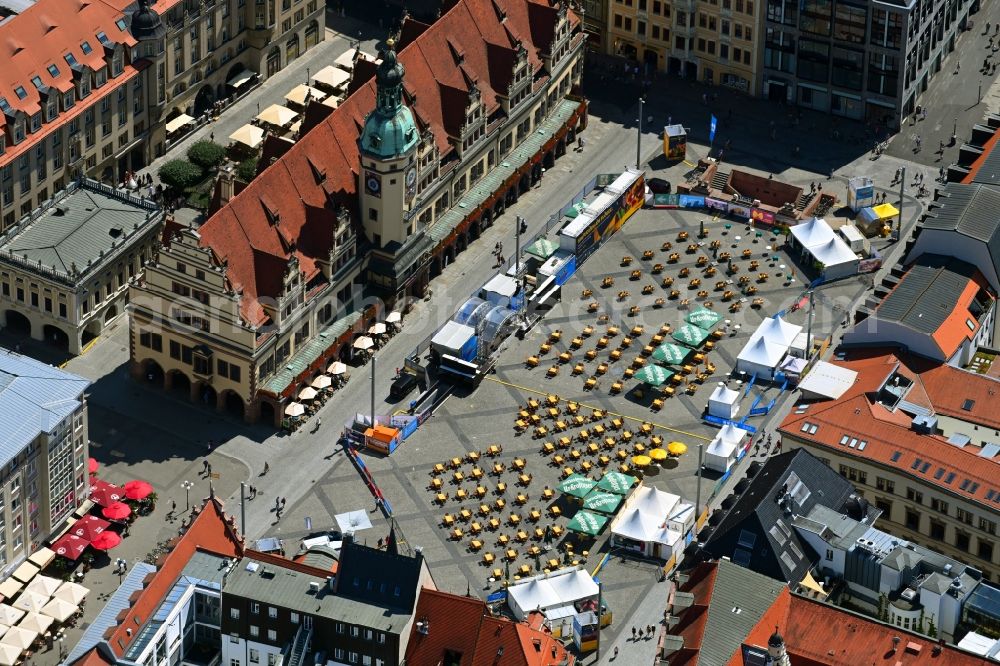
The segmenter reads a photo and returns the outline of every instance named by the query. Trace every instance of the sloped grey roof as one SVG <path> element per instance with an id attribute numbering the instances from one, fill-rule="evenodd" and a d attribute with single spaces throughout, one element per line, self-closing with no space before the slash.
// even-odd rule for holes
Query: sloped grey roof
<path id="1" fill-rule="evenodd" d="M 770 577 L 750 571 L 731 562 L 720 559 L 708 612 L 708 616 L 698 662 L 704 664 L 726 664 L 772 604 L 785 585 Z M 735 607 L 740 612 L 733 612 Z"/>
<path id="2" fill-rule="evenodd" d="M 90 386 L 90 381 L 28 357 L 0 348 L 0 465 L 8 463 L 42 432 L 49 433 L 61 421 L 77 409 L 81 404 L 83 392 Z"/>
<path id="3" fill-rule="evenodd" d="M 131 606 L 130 598 L 134 593 L 143 589 L 143 581 L 148 574 L 156 571 L 156 567 L 141 561 L 133 564 L 120 586 L 116 588 L 97 616 L 86 628 L 80 639 L 68 654 L 64 662 L 71 665 L 83 657 L 103 640 L 103 635 L 108 629 L 117 625 L 117 617 Z"/>
<path id="4" fill-rule="evenodd" d="M 921 333 L 932 334 L 943 324 L 956 307 L 955 296 L 961 293 L 970 279 L 975 275 L 977 269 L 969 263 L 943 256 L 925 254 L 907 271 L 895 288 L 885 298 L 877 310 L 877 317 L 882 320 L 897 322 Z"/>
<path id="5" fill-rule="evenodd" d="M 87 270 L 89 260 L 95 267 L 102 261 L 101 253 L 108 255 L 112 249 L 112 243 L 119 247 L 127 236 L 144 229 L 147 223 L 157 224 L 162 216 L 152 214 L 148 208 L 126 200 L 124 196 L 115 196 L 86 187 L 77 187 L 48 208 L 37 218 L 0 244 L 0 252 L 11 252 L 18 258 L 43 267 L 65 275 L 73 275 L 73 266 L 81 274 Z"/>
<path id="6" fill-rule="evenodd" d="M 953 230 L 983 242 L 992 243 L 1000 227 L 1000 217 L 997 213 L 1000 208 L 1000 189 L 988 185 L 978 184 L 961 184 L 951 183 L 944 189 L 942 198 L 937 201 L 939 205 L 931 210 L 921 225 L 929 229 Z"/>

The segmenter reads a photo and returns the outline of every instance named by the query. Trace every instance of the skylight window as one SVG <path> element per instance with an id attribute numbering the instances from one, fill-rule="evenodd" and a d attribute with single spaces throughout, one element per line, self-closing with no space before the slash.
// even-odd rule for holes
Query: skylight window
<path id="1" fill-rule="evenodd" d="M 921 458 L 916 458 L 912 464 L 910 468 L 915 470 L 919 468 L 922 463 L 923 462 Z"/>
<path id="2" fill-rule="evenodd" d="M 0 109 L 4 112 L 9 112 L 11 108 L 8 101 L 5 97 L 0 97 Z"/>
<path id="3" fill-rule="evenodd" d="M 963 479 L 962 483 L 960 485 L 960 489 L 964 491 L 967 490 L 968 487 L 970 483 L 970 480 L 966 478 L 967 479 Z"/>
<path id="4" fill-rule="evenodd" d="M 922 473 L 926 473 L 929 469 L 931 467 L 931 463 L 925 461 L 922 465 L 920 469 L 921 474 Z"/>
<path id="5" fill-rule="evenodd" d="M 105 45 L 109 45 L 110 41 L 107 36 L 105 32 L 98 32 L 97 37 L 100 42 Z"/>
<path id="6" fill-rule="evenodd" d="M 22 100 L 26 98 L 27 94 L 25 88 L 19 85 L 20 86 L 15 87 L 15 92 L 18 98 Z"/>
<path id="7" fill-rule="evenodd" d="M 980 485 L 978 482 L 973 482 L 971 486 L 970 487 L 968 492 L 974 494 L 977 492 Z"/>
<path id="8" fill-rule="evenodd" d="M 68 53 L 64 55 L 64 59 L 71 68 L 77 66 L 78 62 L 75 57 L 72 53 Z"/>
<path id="9" fill-rule="evenodd" d="M 47 68 L 48 73 L 54 78 L 59 76 L 60 73 L 58 67 L 54 64 L 50 64 Z"/>
<path id="10" fill-rule="evenodd" d="M 42 88 L 44 84 L 39 76 L 35 75 L 31 79 L 32 84 L 38 89 Z"/>
<path id="11" fill-rule="evenodd" d="M 940 467 L 935 471 L 934 477 L 935 479 L 940 480 L 943 476 L 945 472 L 944 468 Z"/>
<path id="12" fill-rule="evenodd" d="M 965 322 L 967 326 L 971 331 L 975 331 L 975 326 L 974 322 L 970 319 L 966 319 Z"/>
<path id="13" fill-rule="evenodd" d="M 756 539 L 756 534 L 745 529 L 742 529 L 740 533 L 737 545 L 743 547 L 752 549 L 754 547 Z"/>
<path id="14" fill-rule="evenodd" d="M 891 457 L 891 462 L 896 462 L 900 459 L 901 455 L 902 455 L 900 451 L 894 451 Z"/>
<path id="15" fill-rule="evenodd" d="M 92 52 L 92 48 L 88 41 L 83 41 L 80 46 L 82 51 L 84 55 L 88 55 Z"/>
<path id="16" fill-rule="evenodd" d="M 125 31 L 127 29 L 127 25 L 126 21 L 122 18 L 120 18 L 116 21 L 116 25 L 121 31 Z"/>
<path id="17" fill-rule="evenodd" d="M 846 445 L 850 438 L 849 435 L 845 435 L 841 438 L 840 443 L 842 445 Z"/>
<path id="18" fill-rule="evenodd" d="M 861 440 L 858 445 L 858 447 L 857 447 L 859 451 L 863 451 L 866 447 L 868 443 L 866 440 Z"/>
<path id="19" fill-rule="evenodd" d="M 971 411 L 975 404 L 975 400 L 971 399 L 965 399 L 961 408 L 965 411 Z"/>
<path id="20" fill-rule="evenodd" d="M 957 473 L 953 472 L 949 472 L 945 480 L 946 485 L 947 484 L 951 484 L 955 478 Z"/>

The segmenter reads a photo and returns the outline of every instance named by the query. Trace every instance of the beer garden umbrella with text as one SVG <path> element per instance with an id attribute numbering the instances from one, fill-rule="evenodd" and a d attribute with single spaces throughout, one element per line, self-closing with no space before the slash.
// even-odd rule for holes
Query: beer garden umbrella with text
<path id="1" fill-rule="evenodd" d="M 105 531 L 100 534 L 91 542 L 91 546 L 98 550 L 109 550 L 120 544 L 122 539 L 117 533 L 110 531 Z"/>
<path id="2" fill-rule="evenodd" d="M 601 480 L 597 484 L 598 489 L 609 491 L 618 494 L 623 495 L 627 494 L 630 488 L 637 482 L 637 478 L 623 473 L 613 471 L 605 473 Z"/>
<path id="3" fill-rule="evenodd" d="M 710 309 L 702 307 L 688 314 L 684 321 L 702 329 L 710 329 L 716 325 L 723 317 L 718 313 Z"/>
<path id="4" fill-rule="evenodd" d="M 666 382 L 671 377 L 672 373 L 657 365 L 648 365 L 635 373 L 634 378 L 644 383 L 654 386 L 660 386 Z"/>
<path id="5" fill-rule="evenodd" d="M 102 480 L 95 480 L 91 488 L 90 499 L 100 506 L 106 507 L 124 498 L 124 490 L 114 485 Z"/>
<path id="6" fill-rule="evenodd" d="M 608 517 L 585 510 L 579 510 L 567 526 L 567 529 L 592 536 L 595 536 L 601 532 L 608 520 Z"/>
<path id="7" fill-rule="evenodd" d="M 597 485 L 595 481 L 579 474 L 573 474 L 561 482 L 559 486 L 560 492 L 582 499 Z"/>
<path id="8" fill-rule="evenodd" d="M 617 509 L 622 501 L 622 497 L 616 494 L 595 489 L 588 494 L 584 499 L 583 504 L 583 509 L 609 514 L 613 514 Z"/>
<path id="9" fill-rule="evenodd" d="M 655 348 L 652 355 L 654 360 L 665 363 L 669 365 L 677 365 L 681 364 L 690 352 L 690 350 L 671 343 L 664 343 Z"/>
<path id="10" fill-rule="evenodd" d="M 71 560 L 77 560 L 85 550 L 89 544 L 87 540 L 68 532 L 52 544 L 52 549 L 56 554 L 67 558 Z"/>

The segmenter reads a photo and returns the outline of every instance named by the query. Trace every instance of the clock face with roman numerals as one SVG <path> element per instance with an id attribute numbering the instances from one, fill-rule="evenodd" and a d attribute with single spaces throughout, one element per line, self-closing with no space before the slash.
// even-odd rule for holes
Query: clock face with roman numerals
<path id="1" fill-rule="evenodd" d="M 406 173 L 405 183 L 408 188 L 412 188 L 415 182 L 416 178 L 416 169 L 412 167 Z"/>

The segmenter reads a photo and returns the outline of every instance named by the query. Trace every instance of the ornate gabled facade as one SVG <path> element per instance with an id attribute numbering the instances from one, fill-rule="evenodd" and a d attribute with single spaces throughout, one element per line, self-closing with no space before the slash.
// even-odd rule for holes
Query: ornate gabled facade
<path id="1" fill-rule="evenodd" d="M 576 95 L 583 69 L 583 36 L 578 18 L 555 0 L 451 0 L 440 19 L 430 26 L 407 18 L 395 40 L 387 41 L 378 67 L 357 66 L 347 100 L 315 123 L 295 145 L 269 160 L 277 145 L 265 146 L 264 169 L 245 189 L 222 205 L 198 231 L 183 232 L 165 248 L 131 298 L 133 376 L 190 391 L 191 397 L 277 423 L 288 399 L 335 359 L 349 360 L 353 332 L 366 327 L 373 314 L 354 304 L 363 284 L 391 304 L 424 294 L 428 283 L 551 166 L 586 121 L 586 103 Z M 172 312 L 196 307 L 207 319 L 203 327 L 179 326 Z M 202 258 L 201 274 L 218 276 L 208 284 L 191 279 L 189 255 Z M 194 371 L 198 348 L 216 360 L 214 374 Z M 140 347 L 143 331 L 163 337 L 160 351 Z M 191 303 L 195 287 L 206 294 L 205 302 Z M 239 353 L 237 381 L 232 378 L 233 354 Z M 212 370 L 211 361 L 197 367 Z"/>

